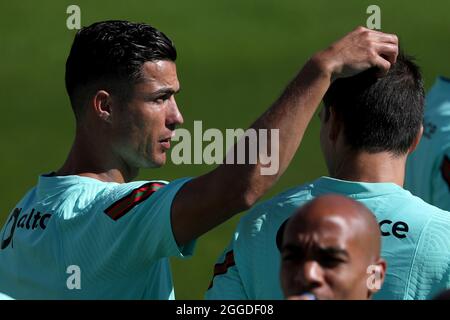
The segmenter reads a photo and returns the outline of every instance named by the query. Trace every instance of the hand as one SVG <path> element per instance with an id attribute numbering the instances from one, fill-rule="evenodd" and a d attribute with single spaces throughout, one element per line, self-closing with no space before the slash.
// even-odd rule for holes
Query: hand
<path id="1" fill-rule="evenodd" d="M 372 67 L 378 68 L 377 76 L 385 76 L 390 68 L 396 61 L 398 53 L 398 39 L 396 35 L 384 33 L 362 27 L 358 27 L 323 51 L 316 54 L 312 59 L 316 61 L 322 69 L 330 73 L 332 81 L 338 78 L 350 77 Z"/>

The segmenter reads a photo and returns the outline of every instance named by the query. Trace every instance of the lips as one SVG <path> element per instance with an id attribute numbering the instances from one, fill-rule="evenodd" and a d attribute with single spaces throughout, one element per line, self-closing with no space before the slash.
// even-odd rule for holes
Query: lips
<path id="1" fill-rule="evenodd" d="M 163 139 L 159 140 L 160 145 L 165 149 L 170 149 L 170 144 L 171 138 L 165 138 L 167 139 Z"/>
<path id="2" fill-rule="evenodd" d="M 162 139 L 158 140 L 158 141 L 163 148 L 164 149 L 170 149 L 170 145 L 171 140 L 175 135 L 175 131 L 168 132 Z"/>

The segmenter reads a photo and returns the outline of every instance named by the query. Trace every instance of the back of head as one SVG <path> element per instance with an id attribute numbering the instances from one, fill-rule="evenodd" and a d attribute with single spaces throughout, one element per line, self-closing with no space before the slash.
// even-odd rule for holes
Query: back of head
<path id="1" fill-rule="evenodd" d="M 99 89 L 107 89 L 125 96 L 130 93 L 131 85 L 139 81 L 143 64 L 148 61 L 165 60 L 176 61 L 176 50 L 171 40 L 160 31 L 147 24 L 116 20 L 95 23 L 78 31 L 73 42 L 66 64 L 65 84 L 75 115 L 79 115 L 84 99 L 92 93 Z"/>
<path id="2" fill-rule="evenodd" d="M 343 130 L 346 143 L 354 150 L 375 153 L 387 151 L 397 155 L 406 154 L 420 130 L 423 118 L 424 104 L 424 89 L 420 70 L 411 58 L 401 53 L 385 77 L 377 78 L 375 69 L 370 69 L 355 76 L 336 80 L 330 87 L 324 98 L 325 112 L 325 120 L 329 115 L 329 108 L 332 107 L 335 111 L 338 118 L 343 124 Z"/>

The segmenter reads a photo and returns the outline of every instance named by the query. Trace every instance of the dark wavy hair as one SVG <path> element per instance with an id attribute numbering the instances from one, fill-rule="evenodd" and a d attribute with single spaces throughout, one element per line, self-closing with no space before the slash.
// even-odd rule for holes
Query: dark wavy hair
<path id="1" fill-rule="evenodd" d="M 95 23 L 78 31 L 73 42 L 66 64 L 65 80 L 66 88 L 76 115 L 80 112 L 82 101 L 90 94 L 99 89 L 108 89 L 123 96 L 129 94 L 132 86 L 140 80 L 142 65 L 148 61 L 165 60 L 176 61 L 177 54 L 174 44 L 166 35 L 148 24 L 116 20 Z"/>

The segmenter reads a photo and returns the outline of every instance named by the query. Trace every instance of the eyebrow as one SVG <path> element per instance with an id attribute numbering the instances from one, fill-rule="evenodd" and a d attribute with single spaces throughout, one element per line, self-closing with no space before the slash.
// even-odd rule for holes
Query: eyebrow
<path id="1" fill-rule="evenodd" d="M 294 252 L 303 251 L 300 246 L 293 244 L 288 244 L 284 245 L 281 249 L 282 253 L 284 251 L 292 251 Z"/>
<path id="2" fill-rule="evenodd" d="M 175 91 L 171 88 L 162 88 L 157 90 L 150 95 L 154 96 L 164 94 L 176 94 L 180 92 L 181 88 Z"/>
<path id="3" fill-rule="evenodd" d="M 347 251 L 338 247 L 317 247 L 316 245 L 315 250 L 317 250 L 320 254 L 333 255 L 339 255 L 344 256 L 349 259 L 349 255 Z M 301 248 L 301 247 L 295 244 L 287 244 L 283 246 L 281 251 L 290 251 L 296 253 L 305 251 Z"/>
<path id="4" fill-rule="evenodd" d="M 343 249 L 336 247 L 324 247 L 326 248 L 319 247 L 318 249 L 321 253 L 329 255 L 342 255 L 346 257 L 347 258 L 349 258 L 349 255 L 347 251 Z"/>

